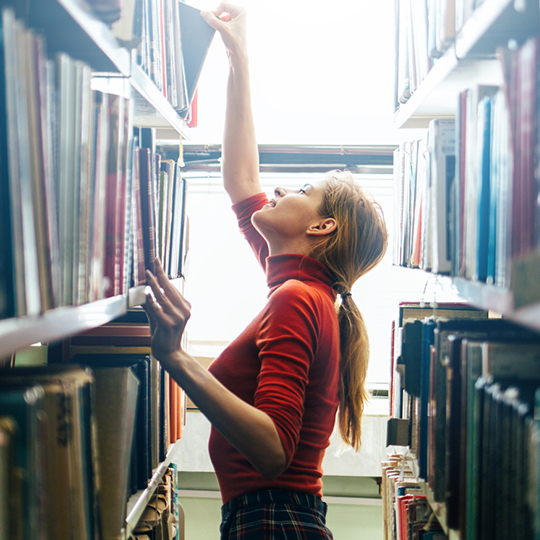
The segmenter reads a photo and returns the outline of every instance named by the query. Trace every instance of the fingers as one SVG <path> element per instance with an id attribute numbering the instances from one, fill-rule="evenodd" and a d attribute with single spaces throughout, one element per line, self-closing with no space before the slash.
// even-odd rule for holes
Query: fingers
<path id="1" fill-rule="evenodd" d="M 164 312 L 176 317 L 180 316 L 184 319 L 189 318 L 191 309 L 191 305 L 181 294 L 178 290 L 169 280 L 158 261 L 156 260 L 155 269 L 156 267 L 156 276 L 147 270 L 146 272 L 147 282 L 150 286 L 157 302 L 158 302 Z"/>
<path id="2" fill-rule="evenodd" d="M 146 272 L 147 282 L 151 288 L 154 296 L 156 300 L 164 311 L 169 312 L 174 310 L 172 303 L 165 293 L 161 286 L 161 284 L 151 272 L 147 270 Z"/>
<path id="3" fill-rule="evenodd" d="M 215 29 L 219 31 L 222 31 L 227 23 L 230 22 L 244 13 L 245 9 L 227 2 L 222 2 L 215 11 L 201 11 L 201 15 L 206 22 Z"/>

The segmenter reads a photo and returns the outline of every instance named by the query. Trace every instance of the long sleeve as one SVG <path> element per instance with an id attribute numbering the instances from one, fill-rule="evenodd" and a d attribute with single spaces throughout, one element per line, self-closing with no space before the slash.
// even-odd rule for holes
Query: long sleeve
<path id="1" fill-rule="evenodd" d="M 267 243 L 253 226 L 251 220 L 251 216 L 269 202 L 265 193 L 259 193 L 232 205 L 232 208 L 237 217 L 240 231 L 244 236 L 250 245 L 263 269 L 266 269 L 266 262 L 269 252 Z"/>

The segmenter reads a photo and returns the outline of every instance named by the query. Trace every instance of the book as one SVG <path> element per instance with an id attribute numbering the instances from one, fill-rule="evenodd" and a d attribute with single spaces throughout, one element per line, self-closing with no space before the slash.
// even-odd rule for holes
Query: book
<path id="1" fill-rule="evenodd" d="M 452 230 L 449 210 L 451 194 L 454 187 L 455 171 L 455 122 L 451 120 L 444 120 L 436 119 L 431 121 L 429 126 L 430 168 L 431 185 L 432 239 L 433 244 L 431 269 L 435 273 L 448 274 L 451 270 L 452 255 L 451 250 L 451 240 Z"/>
<path id="2" fill-rule="evenodd" d="M 105 212 L 105 200 L 107 169 L 107 157 L 109 142 L 109 95 L 97 90 L 94 94 L 93 113 L 96 125 L 95 132 L 95 168 L 92 198 L 91 229 L 91 244 L 89 248 L 89 259 L 90 263 L 89 272 L 89 300 L 101 299 L 105 297 L 104 280 L 105 228 L 106 219 Z"/>
<path id="3" fill-rule="evenodd" d="M 119 19 L 112 23 L 112 33 L 121 45 L 127 48 L 132 49 L 136 48 L 139 44 L 142 38 L 143 12 L 143 0 L 123 0 L 122 7 Z"/>
<path id="4" fill-rule="evenodd" d="M 133 238 L 133 283 L 135 286 L 140 285 L 146 282 L 143 234 L 142 221 L 142 201 L 140 191 L 140 178 L 139 155 L 139 148 L 135 145 L 133 151 L 133 190 L 132 194 L 133 216 L 132 226 L 134 231 Z"/>
<path id="5" fill-rule="evenodd" d="M 121 368 L 112 367 L 94 370 L 95 384 L 95 413 L 98 430 L 98 444 L 100 459 L 101 491 L 100 495 L 103 539 L 116 539 L 125 525 L 130 466 L 128 457 L 131 453 L 135 424 L 135 415 L 139 382 L 129 367 Z"/>
<path id="6" fill-rule="evenodd" d="M 156 253 L 155 208 L 153 182 L 152 156 L 149 148 L 140 148 L 138 153 L 139 155 L 139 174 L 141 205 L 141 225 L 144 253 L 144 259 L 145 269 L 152 271 Z"/>
<path id="7" fill-rule="evenodd" d="M 5 61 L 4 41 L 0 38 L 0 218 L 1 222 L 0 233 L 0 249 L 4 256 L 0 257 L 0 319 L 14 317 L 17 311 L 16 292 L 16 283 L 17 275 L 15 270 L 14 234 L 12 227 L 11 206 L 11 190 L 9 174 L 8 158 L 9 154 L 8 149 L 8 116 L 6 104 Z"/>
<path id="8" fill-rule="evenodd" d="M 43 455 L 43 447 L 40 440 L 40 419 L 43 415 L 42 411 L 43 389 L 38 385 L 27 384 L 3 389 L 0 393 L 0 417 L 8 416 L 16 423 L 14 442 L 14 450 L 13 454 L 16 473 L 16 488 L 10 496 L 12 498 L 10 527 L 14 538 L 44 538 L 44 532 L 40 526 L 44 510 L 40 503 L 43 498 L 43 475 L 42 471 Z"/>
<path id="9" fill-rule="evenodd" d="M 478 234 L 477 247 L 478 251 L 477 258 L 477 279 L 480 281 L 486 281 L 488 277 L 489 244 L 490 232 L 493 228 L 490 223 L 495 217 L 491 211 L 491 185 L 492 173 L 491 169 L 492 135 L 492 96 L 486 95 L 480 101 L 478 105 L 478 154 L 479 158 L 478 171 L 479 177 L 478 200 L 478 223 L 477 236 Z"/>
<path id="10" fill-rule="evenodd" d="M 187 93 L 187 106 L 191 106 L 195 94 L 202 69 L 215 33 L 214 29 L 208 25 L 200 15 L 200 10 L 179 1 L 178 6 L 179 12 L 180 30 L 185 78 L 185 82 Z M 182 111 L 184 118 L 188 111 Z"/>
<path id="11" fill-rule="evenodd" d="M 108 139 L 109 143 L 107 156 L 105 192 L 105 237 L 104 268 L 105 296 L 110 297 L 116 295 L 117 273 L 117 266 L 118 228 L 119 224 L 118 215 L 118 209 L 121 199 L 119 181 L 119 153 L 118 149 L 120 138 L 120 123 L 123 110 L 123 104 L 121 96 L 111 95 L 108 100 L 109 132 Z M 123 200 L 125 207 L 125 196 Z"/>
<path id="12" fill-rule="evenodd" d="M 2 31 L 4 60 L 5 106 L 7 118 L 8 162 L 11 210 L 11 228 L 15 249 L 13 250 L 14 262 L 16 316 L 30 316 L 39 314 L 41 310 L 41 299 L 39 285 L 39 268 L 35 227 L 29 150 L 28 146 L 29 136 L 27 97 L 24 73 L 26 44 L 25 30 L 21 22 L 16 19 L 12 9 L 6 8 L 2 10 Z M 13 141 L 22 141 L 17 144 Z"/>
<path id="13" fill-rule="evenodd" d="M 14 494 L 17 488 L 16 482 L 17 482 L 15 470 L 14 457 L 14 445 L 17 426 L 13 418 L 6 416 L 0 416 L 0 537 L 5 538 L 14 538 L 16 533 L 12 524 L 14 518 L 14 514 L 12 510 Z"/>
<path id="14" fill-rule="evenodd" d="M 133 479 L 135 489 L 145 489 L 152 474 L 151 456 L 149 451 L 150 447 L 150 436 L 151 424 L 156 421 L 151 416 L 150 406 L 152 389 L 150 385 L 150 356 L 144 353 L 136 354 L 132 352 L 124 353 L 118 351 L 119 347 L 106 347 L 97 352 L 95 348 L 86 348 L 91 353 L 77 353 L 70 360 L 75 363 L 87 366 L 94 370 L 115 367 L 130 367 L 137 378 L 139 383 L 137 404 L 136 408 L 135 433 L 132 456 Z"/>
<path id="15" fill-rule="evenodd" d="M 534 342 L 538 336 L 533 332 L 522 328 L 504 319 L 489 319 L 487 320 L 460 320 L 438 321 L 434 330 L 434 344 L 436 355 L 431 366 L 433 380 L 430 390 L 430 399 L 433 403 L 432 417 L 433 429 L 429 434 L 433 444 L 433 465 L 432 470 L 433 476 L 428 481 L 434 492 L 435 499 L 441 502 L 445 500 L 445 478 L 446 446 L 447 402 L 453 398 L 447 394 L 446 363 L 448 356 L 448 336 L 455 335 L 468 339 L 476 339 L 480 338 L 486 341 L 493 340 L 523 341 Z M 459 437 L 459 433 L 454 433 L 452 437 Z"/>
<path id="16" fill-rule="evenodd" d="M 40 385 L 42 420 L 40 429 L 41 439 L 33 445 L 40 444 L 43 455 L 41 469 L 43 476 L 43 513 L 48 517 L 43 520 L 49 538 L 62 538 L 68 536 L 81 539 L 94 539 L 98 533 L 100 518 L 98 504 L 100 485 L 98 474 L 97 434 L 91 401 L 91 390 L 94 380 L 91 374 L 79 366 L 57 364 L 53 366 L 3 370 L 0 379 L 0 395 L 10 390 L 13 386 L 22 387 L 33 384 Z"/>

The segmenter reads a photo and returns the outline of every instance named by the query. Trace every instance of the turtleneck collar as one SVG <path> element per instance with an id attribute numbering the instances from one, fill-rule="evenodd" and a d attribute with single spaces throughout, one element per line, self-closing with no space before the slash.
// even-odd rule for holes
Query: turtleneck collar
<path id="1" fill-rule="evenodd" d="M 271 294 L 273 290 L 288 280 L 293 279 L 308 282 L 317 282 L 326 285 L 335 296 L 335 292 L 332 289 L 333 280 L 330 270 L 323 264 L 315 259 L 307 256 L 296 254 L 270 255 L 266 260 L 266 269 L 267 283 Z"/>

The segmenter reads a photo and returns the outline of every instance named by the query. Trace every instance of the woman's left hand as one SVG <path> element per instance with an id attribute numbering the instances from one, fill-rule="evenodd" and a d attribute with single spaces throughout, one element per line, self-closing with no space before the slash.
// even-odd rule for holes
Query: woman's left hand
<path id="1" fill-rule="evenodd" d="M 174 285 L 170 282 L 158 260 L 156 260 L 154 266 L 156 276 L 147 270 L 146 274 L 148 283 L 152 290 L 154 296 L 147 294 L 144 308 L 149 319 L 152 342 L 152 353 L 155 358 L 166 365 L 169 360 L 181 350 L 181 342 L 184 331 L 191 314 L 191 306 Z"/>

